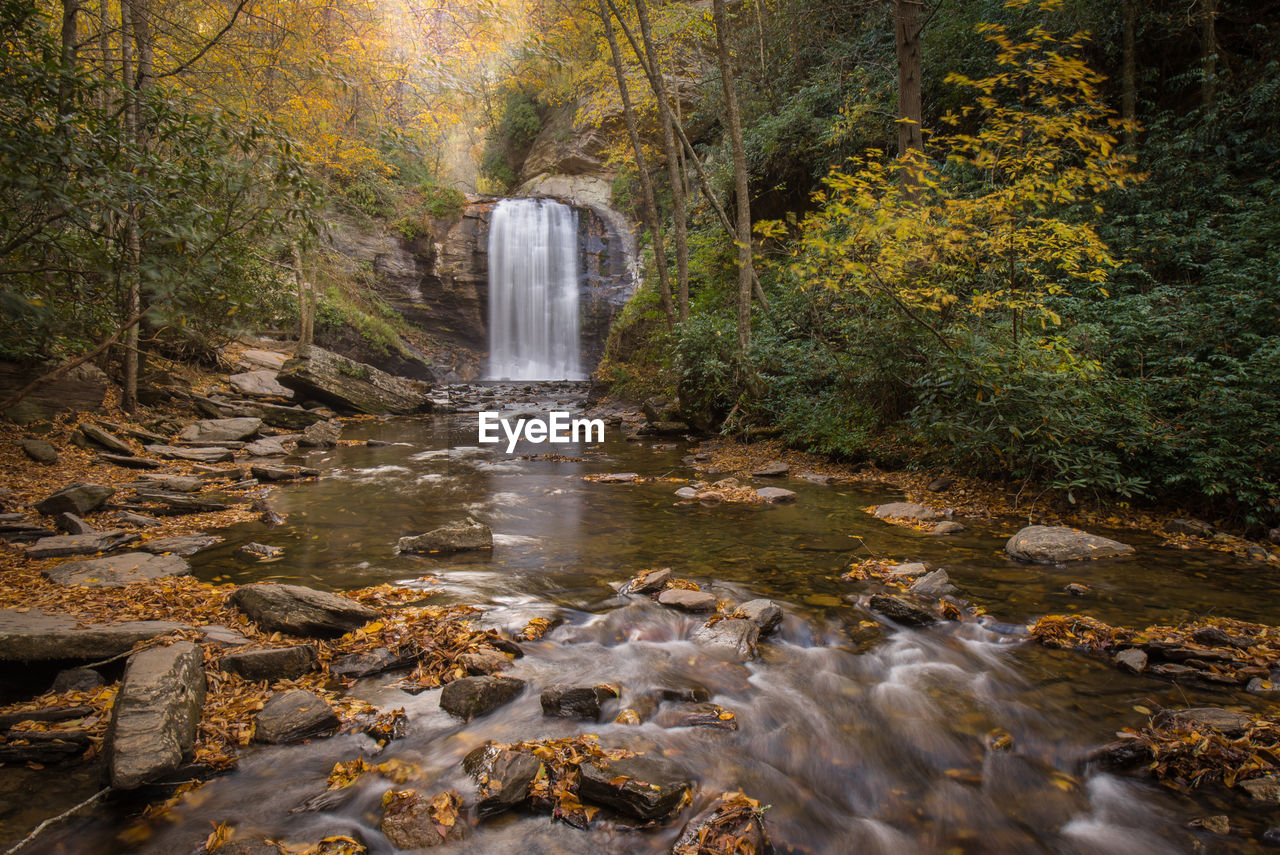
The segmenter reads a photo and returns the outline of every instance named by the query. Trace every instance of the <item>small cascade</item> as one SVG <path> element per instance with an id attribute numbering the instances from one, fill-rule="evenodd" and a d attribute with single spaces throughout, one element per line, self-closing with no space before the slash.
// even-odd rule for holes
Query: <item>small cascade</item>
<path id="1" fill-rule="evenodd" d="M 549 199 L 503 199 L 493 209 L 488 238 L 489 276 L 489 380 L 583 380 L 579 362 L 579 273 L 577 235 L 577 214 L 572 208 Z"/>

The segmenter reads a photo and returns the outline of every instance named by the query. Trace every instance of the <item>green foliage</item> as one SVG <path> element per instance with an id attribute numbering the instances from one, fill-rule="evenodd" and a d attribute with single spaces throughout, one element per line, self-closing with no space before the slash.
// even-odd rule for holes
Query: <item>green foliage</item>
<path id="1" fill-rule="evenodd" d="M 532 96 L 518 88 L 507 92 L 499 116 L 490 129 L 479 167 L 480 175 L 494 183 L 503 191 L 508 190 L 514 185 L 525 156 L 541 129 L 542 121 L 537 103 Z"/>

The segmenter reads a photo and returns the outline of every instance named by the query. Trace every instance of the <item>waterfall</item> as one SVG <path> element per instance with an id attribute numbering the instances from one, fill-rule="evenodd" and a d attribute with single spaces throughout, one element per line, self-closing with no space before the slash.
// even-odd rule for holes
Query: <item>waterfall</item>
<path id="1" fill-rule="evenodd" d="M 582 379 L 579 364 L 579 341 L 577 215 L 572 208 L 548 199 L 504 199 L 497 203 L 491 217 L 488 244 L 489 300 L 489 380 L 535 380 Z"/>

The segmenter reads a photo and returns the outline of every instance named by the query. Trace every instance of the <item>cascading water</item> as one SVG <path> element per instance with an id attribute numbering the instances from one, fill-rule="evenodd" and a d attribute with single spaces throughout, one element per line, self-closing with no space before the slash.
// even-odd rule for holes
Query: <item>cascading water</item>
<path id="1" fill-rule="evenodd" d="M 543 199 L 504 199 L 496 205 L 491 218 L 488 246 L 489 266 L 489 380 L 577 380 L 583 377 L 579 367 L 579 340 L 577 214 L 572 208 L 554 201 Z"/>

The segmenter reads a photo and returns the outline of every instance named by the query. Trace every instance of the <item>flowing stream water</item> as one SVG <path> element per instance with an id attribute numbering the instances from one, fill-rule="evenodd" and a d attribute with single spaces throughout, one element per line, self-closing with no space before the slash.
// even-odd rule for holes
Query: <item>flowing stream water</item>
<path id="1" fill-rule="evenodd" d="M 489 300 L 490 378 L 496 380 L 574 380 L 583 378 L 579 366 L 579 330 L 577 213 L 571 208 L 553 200 L 512 198 L 498 201 L 491 215 L 488 246 L 489 280 Z"/>
<path id="2" fill-rule="evenodd" d="M 1225 791 L 1180 796 L 1148 782 L 1082 768 L 1078 758 L 1122 727 L 1145 723 L 1137 704 L 1247 705 L 1247 696 L 1186 689 L 1128 674 L 1076 653 L 1041 649 L 996 624 L 954 623 L 916 631 L 892 626 L 856 604 L 869 585 L 837 578 L 852 560 L 875 555 L 945 566 L 964 597 L 1012 625 L 1045 613 L 1079 611 L 1132 626 L 1214 613 L 1270 621 L 1276 573 L 1215 554 L 1164 548 L 1153 538 L 1115 532 L 1140 550 L 1135 558 L 1058 568 L 1021 566 L 1002 555 L 1003 540 L 1022 524 L 1014 519 L 973 520 L 959 537 L 941 538 L 875 521 L 863 508 L 898 496 L 890 489 L 784 481 L 800 495 L 795 505 L 676 506 L 672 482 L 614 485 L 583 482 L 583 474 L 624 471 L 688 477 L 686 443 L 626 441 L 615 428 L 593 446 L 477 446 L 474 414 L 358 421 L 343 436 L 391 441 L 387 447 L 345 446 L 304 456 L 325 473 L 317 482 L 282 486 L 272 504 L 289 515 L 285 526 L 268 530 L 256 523 L 231 528 L 225 544 L 195 556 L 196 574 L 207 580 L 281 580 L 334 590 L 434 574 L 438 600 L 483 605 L 482 624 L 516 632 L 534 615 L 565 619 L 509 669 L 530 684 L 517 700 L 468 724 L 440 711 L 438 689 L 413 696 L 388 687 L 391 676 L 361 681 L 355 693 L 387 709 L 405 708 L 410 732 L 378 753 L 368 736 L 342 735 L 301 745 L 247 748 L 239 768 L 193 792 L 146 835 L 119 835 L 129 820 L 105 808 L 50 832 L 31 852 L 81 853 L 194 853 L 216 823 L 231 821 L 239 838 L 258 834 L 302 844 L 336 833 L 358 836 L 374 854 L 394 851 L 378 830 L 381 797 L 394 784 L 370 774 L 314 811 L 299 808 L 322 791 L 333 764 L 360 756 L 404 759 L 425 769 L 424 793 L 454 787 L 465 797 L 475 792 L 459 761 L 486 740 L 512 741 L 595 732 L 602 744 L 662 755 L 686 768 L 697 784 L 694 805 L 669 824 L 643 829 L 605 818 L 583 832 L 540 815 L 512 813 L 482 824 L 464 841 L 438 851 L 477 853 L 660 853 L 669 851 L 683 821 L 724 791 L 741 789 L 764 805 L 779 853 L 910 855 L 917 853 L 1111 853 L 1115 855 L 1260 851 L 1246 836 L 1223 838 L 1184 828 L 1192 817 L 1224 812 L 1256 838 L 1268 823 Z M 644 568 L 666 565 L 730 601 L 769 596 L 785 606 L 786 619 L 755 661 L 740 664 L 688 640 L 702 620 L 611 588 Z M 622 686 L 621 708 L 654 689 L 700 687 L 739 718 L 738 731 L 663 726 L 662 713 L 638 726 L 543 718 L 538 697 L 543 685 L 565 681 L 607 681 Z M 493 551 L 438 558 L 395 554 L 396 539 L 469 514 L 493 525 Z M 237 549 L 252 539 L 285 547 L 283 559 L 261 563 Z M 984 737 L 1002 727 L 1015 739 L 1012 752 L 987 752 Z M 573 407 L 573 401 L 508 400 L 509 411 Z M 1082 600 L 1062 592 L 1068 581 L 1087 581 L 1093 593 Z M 550 450 L 581 461 L 538 458 Z"/>

